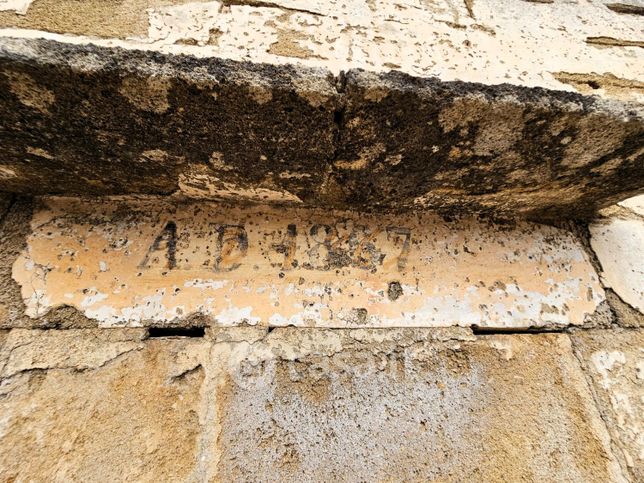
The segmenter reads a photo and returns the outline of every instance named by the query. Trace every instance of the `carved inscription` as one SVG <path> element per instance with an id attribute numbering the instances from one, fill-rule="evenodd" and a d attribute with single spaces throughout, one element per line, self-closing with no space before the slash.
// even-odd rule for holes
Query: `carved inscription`
<path id="1" fill-rule="evenodd" d="M 300 241 L 304 247 L 298 247 L 298 225 L 289 223 L 284 231 L 277 229 L 277 237 L 284 235 L 280 242 L 270 244 L 270 249 L 283 256 L 281 262 L 270 262 L 271 266 L 285 271 L 300 268 L 308 270 L 322 270 L 326 271 L 336 268 L 352 267 L 375 272 L 381 267 L 386 257 L 396 260 L 397 270 L 402 272 L 405 268 L 410 247 L 412 235 L 411 229 L 403 227 L 387 227 L 385 231 L 387 240 L 391 242 L 390 253 L 386 253 L 386 249 L 379 248 L 377 239 L 382 233 L 380 229 L 372 230 L 363 225 L 355 225 L 345 220 L 335 224 L 313 224 L 303 235 Z M 250 240 L 244 225 L 212 224 L 213 229 L 206 236 L 214 234 L 213 244 L 215 248 L 212 260 L 206 259 L 201 266 L 212 266 L 213 272 L 231 272 L 241 267 L 248 253 Z M 169 220 L 162 230 L 154 239 L 138 267 L 142 269 L 150 268 L 150 262 L 158 264 L 163 256 L 169 270 L 189 269 L 191 265 L 177 265 L 176 254 L 178 244 L 190 250 L 190 232 L 184 230 L 177 239 L 177 223 Z M 302 257 L 298 258 L 298 248 L 303 249 Z"/>

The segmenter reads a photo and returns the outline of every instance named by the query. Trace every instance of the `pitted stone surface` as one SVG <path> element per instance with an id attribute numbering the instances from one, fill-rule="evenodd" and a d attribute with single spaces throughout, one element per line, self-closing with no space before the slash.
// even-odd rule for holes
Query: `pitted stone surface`
<path id="1" fill-rule="evenodd" d="M 629 470 L 632 481 L 642 481 L 644 477 L 644 329 L 636 330 L 576 332 L 572 338 L 575 351 L 583 363 L 585 371 L 591 381 L 603 418 L 607 422 L 612 435 L 613 452 Z"/>
<path id="2" fill-rule="evenodd" d="M 331 208 L 379 211 L 433 209 L 448 214 L 472 213 L 537 219 L 592 216 L 596 210 L 641 192 L 644 175 L 642 107 L 564 92 L 505 85 L 496 86 L 415 78 L 398 73 L 377 74 L 353 70 L 335 79 L 327 69 L 253 64 L 35 40 L 1 39 L 0 44 L 0 103 L 4 113 L 0 138 L 4 153 L 0 166 L 0 190 L 34 194 L 169 194 L 205 198 L 230 198 Z"/>
<path id="3" fill-rule="evenodd" d="M 23 330 L 0 331 L 0 478 L 11 481 L 194 481 L 269 480 L 273 481 L 440 480 L 528 481 L 541 480 L 607 482 L 626 481 L 606 428 L 566 335 L 511 335 L 475 337 L 465 329 L 336 330 L 277 328 L 269 333 L 264 329 L 244 327 L 217 329 L 203 339 L 147 338 L 137 329 Z"/>
<path id="4" fill-rule="evenodd" d="M 20 285 L 27 315 L 37 319 L 58 306 L 71 306 L 103 326 L 175 323 L 200 313 L 220 325 L 246 324 L 345 327 L 447 326 L 524 327 L 580 325 L 605 298 L 599 280 L 579 241 L 566 230 L 535 224 L 498 225 L 467 219 L 447 222 L 435 215 L 379 216 L 309 210 L 281 210 L 264 207 L 240 207 L 202 202 L 175 204 L 157 200 L 91 202 L 77 199 L 50 199 L 34 215 L 26 248 L 13 264 L 13 277 Z"/>
<path id="5" fill-rule="evenodd" d="M 0 342 L 0 481 L 186 481 L 196 465 L 198 453 L 200 394 L 204 373 L 199 342 L 174 340 L 142 341 L 142 333 L 129 330 L 94 330 L 46 331 L 13 329 Z"/>
<path id="6" fill-rule="evenodd" d="M 7 27 L 4 36 L 46 36 L 59 38 L 47 32 L 80 35 L 64 41 L 142 48 L 167 52 L 277 64 L 294 63 L 330 69 L 334 74 L 354 68 L 379 71 L 397 70 L 417 76 L 493 84 L 505 83 L 572 90 L 608 97 L 643 100 L 641 10 L 626 11 L 601 1 L 568 2 L 564 1 L 534 2 L 523 0 L 430 0 L 315 0 L 233 0 L 192 2 L 161 0 L 126 0 L 110 3 L 91 1 L 81 10 L 73 0 L 38 0 L 23 17 L 0 12 L 0 26 Z"/>
<path id="7" fill-rule="evenodd" d="M 218 422 L 210 473 L 220 480 L 323 481 L 587 481 L 591 482 L 626 481 L 610 448 L 608 436 L 566 335 L 500 336 L 436 339 L 423 330 L 357 331 L 326 331 L 306 329 L 276 329 L 259 343 L 227 343 L 229 354 L 222 358 L 216 396 Z"/>

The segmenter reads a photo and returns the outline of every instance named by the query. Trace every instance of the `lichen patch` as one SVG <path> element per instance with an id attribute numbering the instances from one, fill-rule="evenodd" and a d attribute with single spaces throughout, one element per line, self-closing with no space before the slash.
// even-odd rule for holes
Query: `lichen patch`
<path id="1" fill-rule="evenodd" d="M 55 101 L 55 96 L 50 90 L 43 86 L 38 84 L 32 77 L 27 74 L 16 72 L 5 72 L 5 76 L 9 78 L 9 87 L 11 92 L 19 98 L 20 102 L 26 106 L 37 110 L 45 114 L 49 114 L 49 109 Z"/>

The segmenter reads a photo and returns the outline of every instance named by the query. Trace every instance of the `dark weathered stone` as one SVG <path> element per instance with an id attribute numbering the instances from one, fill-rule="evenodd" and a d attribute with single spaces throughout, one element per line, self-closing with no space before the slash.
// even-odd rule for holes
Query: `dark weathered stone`
<path id="1" fill-rule="evenodd" d="M 414 78 L 400 73 L 377 75 L 359 71 L 347 72 L 346 103 L 337 158 L 354 160 L 364 148 L 380 144 L 364 170 L 334 169 L 334 175 L 349 205 L 381 207 L 422 205 L 453 214 L 465 212 L 497 214 L 520 214 L 535 218 L 586 217 L 599 207 L 623 198 L 644 188 L 644 128 L 641 109 L 571 93 L 506 85 L 495 86 Z"/>
<path id="2" fill-rule="evenodd" d="M 219 197 L 223 194 L 241 199 L 268 199 L 344 209 L 377 210 L 435 209 L 447 214 L 473 213 L 537 218 L 588 217 L 597 209 L 644 190 L 644 132 L 641 107 L 563 92 L 504 85 L 496 86 L 415 78 L 397 73 L 379 75 L 353 70 L 337 78 L 322 69 L 247 63 L 46 41 L 3 38 L 0 43 L 0 103 L 3 113 L 0 129 L 2 152 L 0 190 L 40 195 L 179 194 Z"/>
<path id="3" fill-rule="evenodd" d="M 333 146 L 336 127 L 333 118 L 336 103 L 332 86 L 333 79 L 317 71 L 216 60 L 205 61 L 183 56 L 167 56 L 151 53 L 68 45 L 47 41 L 2 41 L 0 66 L 0 100 L 4 114 L 0 136 L 4 154 L 3 161 L 18 176 L 0 181 L 0 189 L 33 194 L 110 194 L 143 193 L 169 194 L 177 190 L 179 174 L 191 165 L 207 166 L 213 152 L 222 153 L 227 181 L 241 185 L 255 186 L 279 171 L 307 172 L 310 177 L 279 180 L 284 188 L 302 196 L 317 189 Z M 295 82 L 315 75 L 317 98 L 321 99 L 319 106 L 313 106 Z"/>

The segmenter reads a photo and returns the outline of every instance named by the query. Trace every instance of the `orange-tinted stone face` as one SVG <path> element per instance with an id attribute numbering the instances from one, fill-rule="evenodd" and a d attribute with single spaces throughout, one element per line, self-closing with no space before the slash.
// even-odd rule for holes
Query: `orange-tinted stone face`
<path id="1" fill-rule="evenodd" d="M 20 284 L 28 315 L 35 318 L 60 305 L 72 305 L 104 326 L 176 322 L 198 313 L 224 325 L 248 324 L 341 327 L 431 326 L 472 325 L 507 327 L 558 324 L 581 324 L 587 314 L 592 314 L 604 297 L 598 278 L 579 242 L 568 232 L 548 226 L 524 223 L 510 227 L 465 220 L 447 222 L 434 215 L 377 216 L 298 209 L 243 208 L 214 203 L 182 204 L 154 201 L 120 201 L 86 202 L 52 198 L 34 215 L 26 249 L 13 266 L 13 278 Z"/>

